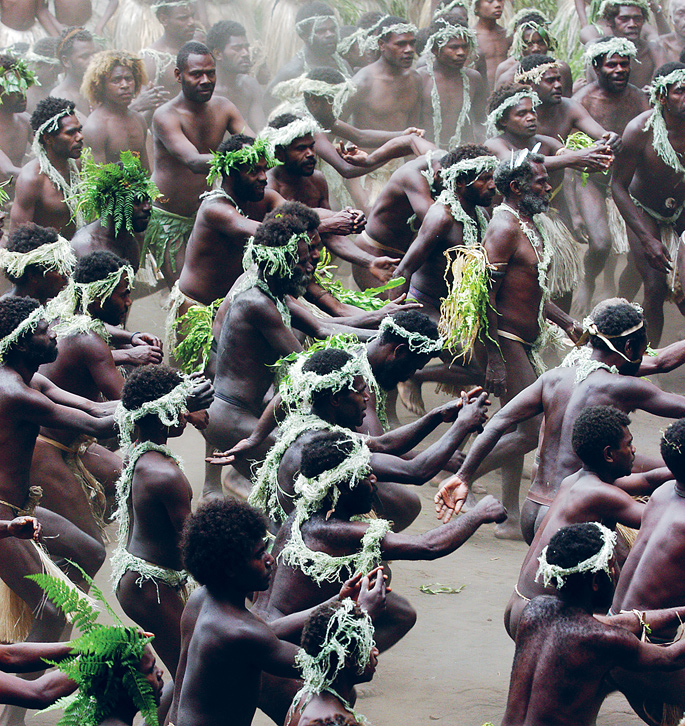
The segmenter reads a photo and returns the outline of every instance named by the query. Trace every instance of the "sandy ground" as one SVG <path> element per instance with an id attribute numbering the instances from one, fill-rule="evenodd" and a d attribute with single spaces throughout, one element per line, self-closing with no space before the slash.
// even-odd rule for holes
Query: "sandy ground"
<path id="1" fill-rule="evenodd" d="M 526 547 L 525 543 L 496 540 L 493 533 L 494 525 L 481 528 L 457 553 L 435 562 L 396 563 L 393 567 L 393 589 L 411 600 L 418 613 L 417 625 L 396 647 L 381 655 L 378 672 L 372 683 L 362 687 L 357 707 L 374 724 L 427 723 L 434 721 L 463 726 L 479 726 L 488 721 L 498 724 L 504 712 L 514 647 L 502 624 L 503 609 L 512 591 Z M 197 499 L 202 489 L 204 441 L 195 430 L 190 430 L 180 439 L 171 441 L 172 449 L 183 457 Z M 128 329 L 163 333 L 163 317 L 160 294 L 134 303 Z M 638 452 L 656 452 L 661 431 L 666 427 L 664 420 L 642 414 L 634 415 L 632 428 Z M 599 726 L 630 726 L 643 723 L 633 714 L 622 695 L 613 695 L 606 701 L 598 720 Z M 419 490 L 424 509 L 409 531 L 419 533 L 436 526 L 432 502 L 436 489 L 427 484 Z M 681 338 L 685 332 L 685 323 L 673 306 L 668 306 L 664 344 Z M 420 592 L 419 587 L 430 582 L 464 588 L 459 594 L 430 595 Z M 679 392 L 683 390 L 683 372 L 661 376 L 662 387 Z M 498 474 L 494 473 L 480 480 L 488 491 L 498 497 L 500 489 Z M 430 408 L 446 399 L 427 386 L 425 391 L 426 403 Z M 107 562 L 95 581 L 111 594 L 108 582 L 110 568 Z M 57 720 L 54 713 L 31 718 L 27 723 L 52 724 Z M 259 711 L 253 723 L 264 726 L 272 722 Z M 406 423 L 412 418 L 400 404 L 400 419 Z M 530 482 L 524 478 L 522 497 Z"/>

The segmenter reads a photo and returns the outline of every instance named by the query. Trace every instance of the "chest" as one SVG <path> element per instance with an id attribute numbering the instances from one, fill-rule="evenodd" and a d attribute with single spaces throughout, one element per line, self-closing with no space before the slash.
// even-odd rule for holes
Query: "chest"
<path id="1" fill-rule="evenodd" d="M 372 81 L 364 105 L 377 114 L 395 115 L 399 111 L 409 111 L 416 105 L 419 100 L 418 84 L 412 75 L 407 74 L 400 77 L 375 77 Z"/>

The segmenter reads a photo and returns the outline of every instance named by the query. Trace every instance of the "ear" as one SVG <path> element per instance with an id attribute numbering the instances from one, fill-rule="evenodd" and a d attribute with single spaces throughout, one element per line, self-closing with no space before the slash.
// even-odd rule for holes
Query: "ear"
<path id="1" fill-rule="evenodd" d="M 459 195 L 463 195 L 465 191 L 466 187 L 466 183 L 464 179 L 462 177 L 462 179 L 456 182 L 455 187 L 456 190 Z"/>
<path id="2" fill-rule="evenodd" d="M 605 462 L 610 464 L 614 462 L 614 455 L 613 457 L 614 448 L 610 446 L 606 446 L 603 450 L 603 455 Z"/>
<path id="3" fill-rule="evenodd" d="M 181 71 L 180 69 L 176 67 L 174 70 L 174 75 L 177 83 L 180 83 L 181 81 Z"/>
<path id="4" fill-rule="evenodd" d="M 408 344 L 404 343 L 400 343 L 394 347 L 393 352 L 393 356 L 395 360 L 402 360 L 406 358 L 410 353 L 409 349 Z"/>
<path id="5" fill-rule="evenodd" d="M 277 160 L 283 163 L 284 163 L 286 158 L 285 156 L 285 152 L 282 146 L 276 146 L 274 150 L 274 155 Z"/>
<path id="6" fill-rule="evenodd" d="M 519 181 L 518 180 L 514 180 L 510 182 L 509 187 L 512 192 L 516 195 L 520 195 L 521 191 L 521 186 Z"/>

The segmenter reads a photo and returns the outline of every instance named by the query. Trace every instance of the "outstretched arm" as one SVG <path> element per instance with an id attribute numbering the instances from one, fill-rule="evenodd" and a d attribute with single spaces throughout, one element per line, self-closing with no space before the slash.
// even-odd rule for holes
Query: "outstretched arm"
<path id="1" fill-rule="evenodd" d="M 60 698 L 69 694 L 76 690 L 77 684 L 60 671 L 48 673 L 33 681 L 28 681 L 13 675 L 0 673 L 0 701 L 4 704 L 19 706 L 32 709 L 40 709 L 51 705 Z"/>
<path id="2" fill-rule="evenodd" d="M 171 156 L 183 164 L 194 173 L 204 175 L 208 174 L 212 158 L 212 154 L 201 154 L 189 140 L 182 130 L 179 118 L 174 114 L 162 113 L 158 111 L 154 114 L 152 123 L 153 133 L 165 147 Z"/>
<path id="3" fill-rule="evenodd" d="M 48 661 L 61 661 L 71 654 L 71 646 L 70 642 L 50 643 L 26 643 L 6 644 L 0 645 L 0 671 L 11 673 L 30 673 L 49 667 Z"/>
<path id="4" fill-rule="evenodd" d="M 674 478 L 672 472 L 666 467 L 660 467 L 646 472 L 637 473 L 622 477 L 614 481 L 614 485 L 618 487 L 632 496 L 649 496 L 660 486 L 666 482 Z"/>

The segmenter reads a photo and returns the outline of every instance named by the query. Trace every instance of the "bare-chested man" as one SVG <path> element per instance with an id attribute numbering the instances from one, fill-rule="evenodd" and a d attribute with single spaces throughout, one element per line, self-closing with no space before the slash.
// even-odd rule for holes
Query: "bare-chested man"
<path id="1" fill-rule="evenodd" d="M 150 169 L 146 147 L 147 125 L 142 115 L 130 109 L 131 103 L 148 81 L 142 59 L 122 51 L 103 51 L 93 56 L 83 80 L 82 90 L 94 109 L 83 126 L 84 144 L 90 148 L 95 162 L 108 163 L 118 162 L 122 151 L 131 151 L 139 157 L 144 168 Z"/>
<path id="2" fill-rule="evenodd" d="M 20 172 L 26 152 L 32 136 L 27 108 L 27 91 L 35 83 L 35 77 L 29 69 L 25 62 L 7 54 L 0 54 L 0 176 L 2 181 L 17 177 Z"/>
<path id="3" fill-rule="evenodd" d="M 98 250 L 107 250 L 124 259 L 136 272 L 140 265 L 140 244 L 151 217 L 152 203 L 159 193 L 151 181 L 148 173 L 142 166 L 141 161 L 130 152 L 123 151 L 116 162 L 100 166 L 89 159 L 82 170 L 82 185 L 79 202 L 95 220 L 78 230 L 70 242 L 78 259 Z"/>
<path id="4" fill-rule="evenodd" d="M 477 35 L 478 46 L 480 55 L 485 58 L 487 70 L 487 80 L 489 88 L 494 88 L 497 68 L 502 62 L 506 60 L 511 41 L 503 27 L 496 22 L 502 17 L 504 5 L 503 0 L 475 0 L 472 5 L 474 13 L 478 19 L 474 28 Z"/>
<path id="5" fill-rule="evenodd" d="M 509 459 L 509 448 L 520 446 L 516 436 L 503 438 L 511 426 L 544 413 L 545 422 L 544 433 L 540 444 L 538 469 L 522 509 L 521 525 L 524 538 L 530 543 L 555 496 L 563 479 L 577 471 L 581 464 L 571 445 L 572 427 L 580 411 L 587 406 L 611 405 L 627 413 L 640 409 L 659 416 L 680 418 L 685 410 L 685 398 L 664 392 L 647 381 L 635 377 L 655 372 L 652 366 L 641 361 L 647 346 L 647 336 L 642 312 L 620 298 L 600 304 L 593 311 L 588 322 L 591 350 L 581 348 L 573 361 L 547 372 L 494 415 L 482 434 L 477 437 L 458 473 L 436 495 L 436 512 L 448 520 L 455 508 L 459 509 L 468 491 L 468 484 L 485 471 L 497 468 Z M 501 447 L 476 474 L 477 469 L 501 438 Z M 651 469 L 661 464 L 653 460 L 641 465 Z"/>
<path id="6" fill-rule="evenodd" d="M 45 228 L 33 223 L 25 223 L 17 227 L 9 236 L 6 248 L 0 250 L 0 266 L 13 287 L 6 295 L 16 297 L 30 297 L 36 299 L 43 305 L 56 296 L 65 286 L 73 270 L 76 260 L 67 240 L 60 238 L 54 228 Z"/>
<path id="7" fill-rule="evenodd" d="M 607 25 L 611 34 L 616 37 L 625 38 L 633 43 L 638 51 L 635 58 L 631 60 L 631 77 L 633 84 L 639 88 L 643 88 L 649 85 L 657 69 L 667 60 L 664 48 L 659 39 L 654 42 L 648 42 L 644 37 L 643 29 L 649 17 L 649 4 L 644 0 L 629 0 L 625 3 L 620 0 L 609 0 L 602 5 L 603 11 L 602 19 Z M 597 30 L 596 26 L 590 26 L 584 42 L 598 38 L 603 34 Z"/>
<path id="8" fill-rule="evenodd" d="M 625 127 L 623 148 L 617 157 L 612 180 L 612 190 L 616 204 L 626 223 L 632 258 L 644 284 L 644 308 L 652 342 L 657 345 L 661 337 L 663 326 L 663 307 L 670 291 L 681 312 L 685 312 L 685 297 L 682 286 L 685 268 L 685 256 L 681 249 L 680 235 L 685 229 L 685 169 L 679 157 L 685 148 L 685 64 L 668 62 L 657 71 L 650 95 L 651 110 L 637 116 Z M 628 269 L 621 277 L 619 289 L 631 297 L 638 290 L 639 280 L 635 286 Z"/>
<path id="9" fill-rule="evenodd" d="M 351 74 L 351 66 L 336 52 L 339 36 L 339 27 L 333 8 L 320 0 L 315 0 L 301 5 L 295 16 L 295 30 L 304 43 L 304 47 L 290 60 L 280 68 L 267 88 L 265 104 L 267 112 L 271 110 L 275 104 L 271 93 L 274 87 L 280 83 L 303 75 L 313 68 L 322 67 L 331 67 L 340 71 L 348 78 Z M 371 128 L 380 128 L 377 126 L 365 126 Z"/>
<path id="10" fill-rule="evenodd" d="M 65 98 L 73 102 L 82 121 L 90 114 L 91 104 L 81 91 L 84 75 L 92 57 L 98 50 L 91 33 L 83 27 L 70 27 L 63 31 L 57 51 L 64 75 L 61 81 L 51 91 L 49 95 L 60 98 Z"/>
<path id="11" fill-rule="evenodd" d="M 250 46 L 244 26 L 232 20 L 224 20 L 212 26 L 207 34 L 206 43 L 217 61 L 217 79 L 216 94 L 230 98 L 251 128 L 262 129 L 265 124 L 265 117 L 262 104 L 263 92 L 257 80 L 249 74 L 252 64 L 250 53 Z"/>
<path id="12" fill-rule="evenodd" d="M 188 521 L 184 532 L 183 553 L 188 570 L 202 586 L 191 598 L 182 619 L 183 647 L 174 706 L 169 717 L 180 726 L 189 726 L 200 721 L 209 726 L 217 726 L 226 721 L 226 696 L 231 702 L 231 722 L 237 726 L 249 726 L 253 719 L 259 696 L 261 671 L 288 678 L 298 678 L 295 659 L 298 648 L 290 640 L 297 640 L 311 609 L 280 621 L 272 620 L 268 625 L 244 606 L 249 593 L 268 588 L 274 566 L 274 558 L 267 552 L 264 541 L 267 533 L 266 520 L 257 510 L 233 498 L 204 504 Z M 331 597 L 331 602 L 353 596 L 373 618 L 381 613 L 385 603 L 383 576 L 376 571 L 373 583 L 368 577 L 351 579 Z M 218 673 L 226 673 L 227 667 L 232 675 L 228 681 Z M 264 700 L 268 701 L 272 694 L 266 693 Z"/>
<path id="13" fill-rule="evenodd" d="M 501 399 L 504 404 L 533 382 L 540 371 L 539 354 L 548 333 L 546 317 L 572 334 L 575 323 L 551 302 L 544 282 L 553 250 L 542 235 L 533 217 L 548 210 L 551 188 L 543 156 L 523 150 L 513 155 L 513 160 L 501 161 L 495 172 L 495 183 L 504 200 L 494 213 L 483 242 L 488 261 L 493 268 L 484 345 L 488 357 L 485 372 L 485 388 Z M 511 456 L 502 467 L 503 501 L 508 512 L 508 521 L 496 531 L 496 536 L 507 538 L 520 538 L 518 493 L 523 465 L 523 455 L 536 446 L 540 419 L 532 419 L 519 429 L 520 447 L 517 456 Z"/>
<path id="14" fill-rule="evenodd" d="M 461 143 L 479 141 L 483 139 L 482 125 L 485 120 L 485 109 L 487 97 L 487 83 L 476 70 L 465 67 L 476 44 L 476 33 L 464 25 L 456 25 L 439 18 L 429 27 L 430 36 L 427 41 L 427 65 L 419 70 L 423 85 L 422 114 L 422 127 L 427 130 L 427 137 L 439 147 L 450 149 Z"/>
<path id="15" fill-rule="evenodd" d="M 565 526 L 585 522 L 599 522 L 614 531 L 617 524 L 639 530 L 645 506 L 632 496 L 649 494 L 672 476 L 665 466 L 645 474 L 631 475 L 635 454 L 632 435 L 628 427 L 630 422 L 626 414 L 611 406 L 591 406 L 581 411 L 573 426 L 572 445 L 582 464 L 582 468 L 564 480 L 525 557 L 515 589 L 505 610 L 504 620 L 507 633 L 515 640 L 519 620 L 526 605 L 532 598 L 545 594 L 553 594 L 553 590 L 536 580 L 539 556 L 554 534 Z"/>
<path id="16" fill-rule="evenodd" d="M 187 241 L 191 233 L 202 193 L 208 191 L 207 179 L 213 152 L 218 148 L 226 132 L 235 133 L 251 133 L 234 104 L 222 97 L 213 97 L 216 80 L 216 66 L 213 56 L 205 45 L 194 41 L 184 44 L 176 59 L 175 78 L 182 88 L 178 95 L 155 111 L 152 124 L 154 139 L 154 167 L 153 180 L 166 200 L 154 206 L 152 219 L 146 234 L 144 252 L 150 249 L 170 288 L 180 274 Z"/>
<path id="17" fill-rule="evenodd" d="M 167 445 L 167 438 L 181 436 L 186 424 L 184 413 L 188 406 L 195 409 L 202 405 L 198 399 L 190 403 L 194 382 L 182 378 L 179 373 L 165 366 L 146 366 L 133 372 L 124 385 L 118 417 L 127 429 L 124 438 L 129 438 L 133 426 L 137 426 L 138 436 L 128 455 L 127 466 L 117 485 L 118 546 L 112 557 L 113 587 L 125 613 L 146 631 L 155 634 L 155 649 L 174 679 L 180 653 L 180 621 L 187 595 L 186 585 L 188 577 L 183 568 L 181 552 L 181 536 L 185 522 L 191 512 L 192 489 L 178 461 Z M 175 427 L 161 424 L 160 415 L 179 422 Z M 207 395 L 202 398 L 211 400 L 211 387 L 205 385 Z M 157 413 L 148 413 L 147 409 L 159 405 Z"/>
<path id="18" fill-rule="evenodd" d="M 545 551 L 539 569 L 540 577 L 556 589 L 555 594 L 536 597 L 524 610 L 519 626 L 506 710 L 501 726 L 547 726 L 552 723 L 567 726 L 592 726 L 607 694 L 616 688 L 609 678 L 610 671 L 619 664 L 641 679 L 648 675 L 660 681 L 669 679 L 668 672 L 683 668 L 685 661 L 685 640 L 662 648 L 644 637 L 646 623 L 655 633 L 680 622 L 684 609 L 633 611 L 611 617 L 593 615 L 594 611 L 603 607 L 612 588 L 611 575 L 613 564 L 614 533 L 595 522 L 572 525 L 564 528 L 553 537 Z"/>
<path id="19" fill-rule="evenodd" d="M 511 55 L 498 66 L 495 77 L 495 88 L 515 81 L 515 77 L 519 64 L 523 57 L 533 54 L 548 55 L 557 49 L 557 42 L 550 30 L 550 20 L 540 10 L 524 8 L 511 21 L 513 30 L 512 43 L 510 50 Z M 558 61 L 562 75 L 563 95 L 571 97 L 573 81 L 571 70 L 566 61 Z"/>
<path id="20" fill-rule="evenodd" d="M 255 233 L 265 215 L 284 201 L 280 194 L 267 187 L 267 169 L 276 163 L 268 147 L 263 141 L 237 132 L 222 143 L 215 155 L 213 166 L 215 177 L 221 181 L 221 186 L 207 195 L 200 206 L 188 243 L 182 271 L 178 283 L 178 289 L 183 297 L 178 306 L 178 314 L 184 314 L 192 304 L 209 305 L 216 300 L 224 297 L 243 272 L 242 259 L 248 239 Z"/>
<path id="21" fill-rule="evenodd" d="M 50 331 L 38 302 L 29 298 L 10 298 L 0 299 L 2 362 L 0 373 L 4 394 L 0 403 L 0 420 L 2 431 L 0 446 L 0 497 L 3 517 L 35 508 L 41 492 L 29 488 L 29 470 L 40 425 L 60 427 L 74 432 L 103 437 L 112 436 L 115 430 L 113 416 L 104 414 L 113 410 L 112 404 L 97 404 L 61 390 L 36 373 L 39 366 L 55 359 L 57 352 L 55 333 Z M 57 640 L 64 626 L 64 618 L 51 603 L 45 602 L 42 588 L 26 579 L 24 575 L 43 571 L 39 552 L 31 543 L 10 539 L 0 540 L 3 581 L 38 614 L 34 621 L 29 640 Z M 70 558 L 81 564 L 92 576 L 102 564 L 105 554 L 103 546 L 57 514 L 41 509 L 37 513 L 43 525 L 47 546 L 53 556 Z"/>
<path id="22" fill-rule="evenodd" d="M 667 34 L 659 36 L 658 42 L 661 46 L 663 52 L 665 56 L 664 61 L 680 61 L 680 57 L 685 49 L 685 4 L 684 0 L 672 0 L 668 7 L 671 23 L 674 30 Z"/>
<path id="23" fill-rule="evenodd" d="M 15 198 L 10 217 L 11 227 L 31 221 L 41 225 L 54 227 L 67 239 L 72 238 L 77 226 L 74 217 L 77 202 L 74 182 L 80 168 L 79 161 L 83 147 L 82 126 L 77 116 L 73 102 L 66 99 L 51 97 L 41 101 L 31 117 L 31 124 L 34 134 L 33 150 L 37 157 L 23 167 L 16 183 Z"/>
<path id="24" fill-rule="evenodd" d="M 345 112 L 352 114 L 354 125 L 362 129 L 376 129 L 390 131 L 400 131 L 411 126 L 420 127 L 422 104 L 422 83 L 418 72 L 412 68 L 415 54 L 415 27 L 403 19 L 395 16 L 388 16 L 379 24 L 377 41 L 380 55 L 378 60 L 363 68 L 352 78 L 358 89 L 348 102 Z"/>
<path id="25" fill-rule="evenodd" d="M 634 45 L 629 40 L 610 37 L 605 37 L 588 46 L 585 54 L 586 62 L 591 63 L 598 80 L 582 87 L 574 97 L 604 129 L 622 136 L 628 122 L 647 109 L 647 101 L 640 89 L 630 83 L 630 61 L 635 53 Z M 595 280 L 604 267 L 613 248 L 614 252 L 629 252 L 629 247 L 624 224 L 611 195 L 609 179 L 605 175 L 593 174 L 586 178 L 584 185 L 575 185 L 582 225 L 575 225 L 588 240 L 588 249 L 584 258 L 584 278 L 575 302 L 578 310 L 583 313 L 589 310 L 595 288 Z"/>
<path id="26" fill-rule="evenodd" d="M 178 93 L 177 79 L 175 72 L 177 54 L 184 45 L 193 40 L 197 24 L 195 4 L 189 0 L 188 2 L 164 2 L 156 3 L 154 12 L 164 30 L 163 35 L 149 46 L 141 50 L 139 54 L 145 61 L 147 76 L 157 93 L 157 101 L 165 101 L 169 98 L 174 96 Z"/>
<path id="27" fill-rule="evenodd" d="M 440 160 L 446 152 L 438 150 L 405 164 L 393 173 L 376 200 L 368 216 L 366 228 L 355 240 L 355 244 L 364 251 L 377 257 L 388 256 L 401 259 L 406 252 L 422 223 L 426 213 L 442 190 L 442 184 L 439 173 L 441 167 Z M 375 280 L 365 269 L 353 267 L 354 280 L 363 289 L 375 286 Z"/>

